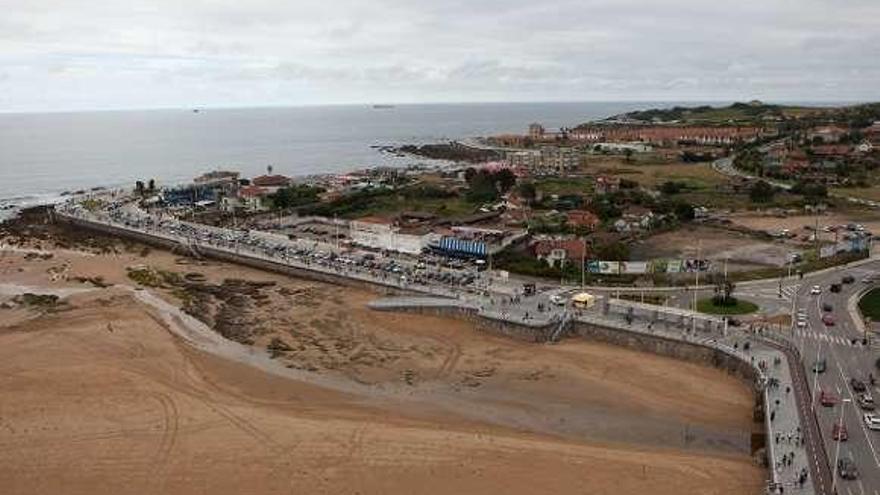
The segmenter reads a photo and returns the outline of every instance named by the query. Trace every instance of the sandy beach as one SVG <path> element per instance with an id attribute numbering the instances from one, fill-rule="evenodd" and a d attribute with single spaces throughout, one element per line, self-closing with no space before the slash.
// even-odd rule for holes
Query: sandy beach
<path id="1" fill-rule="evenodd" d="M 372 292 L 283 277 L 232 265 L 188 259 L 170 253 L 46 227 L 34 231 L 6 230 L 0 253 L 0 303 L 0 483 L 6 493 L 443 493 L 758 493 L 765 473 L 749 456 L 753 398 L 748 386 L 717 370 L 588 341 L 568 340 L 556 345 L 526 344 L 482 333 L 461 320 L 371 312 L 365 304 L 378 296 Z M 181 310 L 180 317 L 146 303 L 148 295 Z M 187 325 L 194 332 L 213 332 L 200 345 L 186 340 Z M 26 299 L 16 291 L 58 295 Z"/>

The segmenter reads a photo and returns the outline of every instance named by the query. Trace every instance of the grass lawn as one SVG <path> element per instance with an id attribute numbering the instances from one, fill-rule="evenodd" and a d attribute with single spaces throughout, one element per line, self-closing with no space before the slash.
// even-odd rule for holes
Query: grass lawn
<path id="1" fill-rule="evenodd" d="M 706 298 L 697 301 L 697 308 L 699 312 L 710 314 L 725 315 L 740 315 L 752 313 L 759 309 L 756 304 L 738 298 L 735 305 L 725 306 L 719 306 L 715 305 L 712 298 Z"/>
<path id="2" fill-rule="evenodd" d="M 537 189 L 546 195 L 589 194 L 593 191 L 594 182 L 592 178 L 578 177 L 568 177 L 566 178 L 546 178 L 540 179 L 534 182 Z"/>
<path id="3" fill-rule="evenodd" d="M 635 163 L 626 163 L 621 160 L 598 160 L 588 164 L 585 170 L 590 173 L 616 176 L 639 182 L 642 186 L 655 187 L 667 181 L 685 182 L 690 188 L 697 190 L 711 189 L 727 181 L 727 177 L 717 172 L 712 168 L 710 163 L 688 164 L 667 164 L 651 165 Z"/>
<path id="4" fill-rule="evenodd" d="M 863 296 L 858 303 L 859 309 L 864 317 L 870 317 L 872 321 L 880 321 L 880 289 L 873 289 Z"/>

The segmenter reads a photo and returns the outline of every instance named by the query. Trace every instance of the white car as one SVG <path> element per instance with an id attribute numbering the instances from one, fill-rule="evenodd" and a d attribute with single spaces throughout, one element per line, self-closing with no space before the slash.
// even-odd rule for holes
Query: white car
<path id="1" fill-rule="evenodd" d="M 812 295 L 816 295 L 821 294 L 821 287 L 817 285 L 814 285 L 811 289 L 810 294 Z"/>
<path id="2" fill-rule="evenodd" d="M 873 413 L 865 413 L 863 416 L 865 424 L 868 429 L 875 430 L 880 430 L 880 417 Z"/>
<path id="3" fill-rule="evenodd" d="M 798 327 L 800 328 L 804 328 L 806 325 L 806 320 L 804 319 L 798 319 L 797 324 Z"/>
<path id="4" fill-rule="evenodd" d="M 558 306 L 562 306 L 566 304 L 566 299 L 563 297 L 557 294 L 553 294 L 549 298 L 551 302 L 552 303 Z"/>

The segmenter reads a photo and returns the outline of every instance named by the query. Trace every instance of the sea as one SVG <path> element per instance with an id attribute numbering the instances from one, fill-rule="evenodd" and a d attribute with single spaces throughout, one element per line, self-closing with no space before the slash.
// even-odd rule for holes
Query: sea
<path id="1" fill-rule="evenodd" d="M 0 113 L 0 215 L 25 206 L 59 200 L 63 193 L 100 187 L 119 187 L 153 179 L 161 186 L 182 183 L 210 170 L 231 169 L 240 171 L 245 177 L 263 174 L 271 165 L 273 173 L 298 176 L 347 171 L 375 166 L 403 166 L 424 161 L 414 157 L 402 157 L 379 151 L 376 146 L 445 142 L 502 133 L 525 133 L 529 124 L 536 121 L 552 130 L 638 109 L 672 106 L 681 102 L 576 102 L 556 103 L 411 104 L 390 106 L 354 105 L 220 109 L 213 108 L 41 113 Z"/>

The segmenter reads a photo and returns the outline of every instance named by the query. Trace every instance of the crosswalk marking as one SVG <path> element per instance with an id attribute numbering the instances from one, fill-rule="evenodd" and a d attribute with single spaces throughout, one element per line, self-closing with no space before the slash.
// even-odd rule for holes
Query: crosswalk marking
<path id="1" fill-rule="evenodd" d="M 825 332 L 819 332 L 811 330 L 799 329 L 795 329 L 795 336 L 802 338 L 807 338 L 827 343 L 835 344 L 837 345 L 852 346 L 851 340 L 840 336 L 829 334 Z"/>

